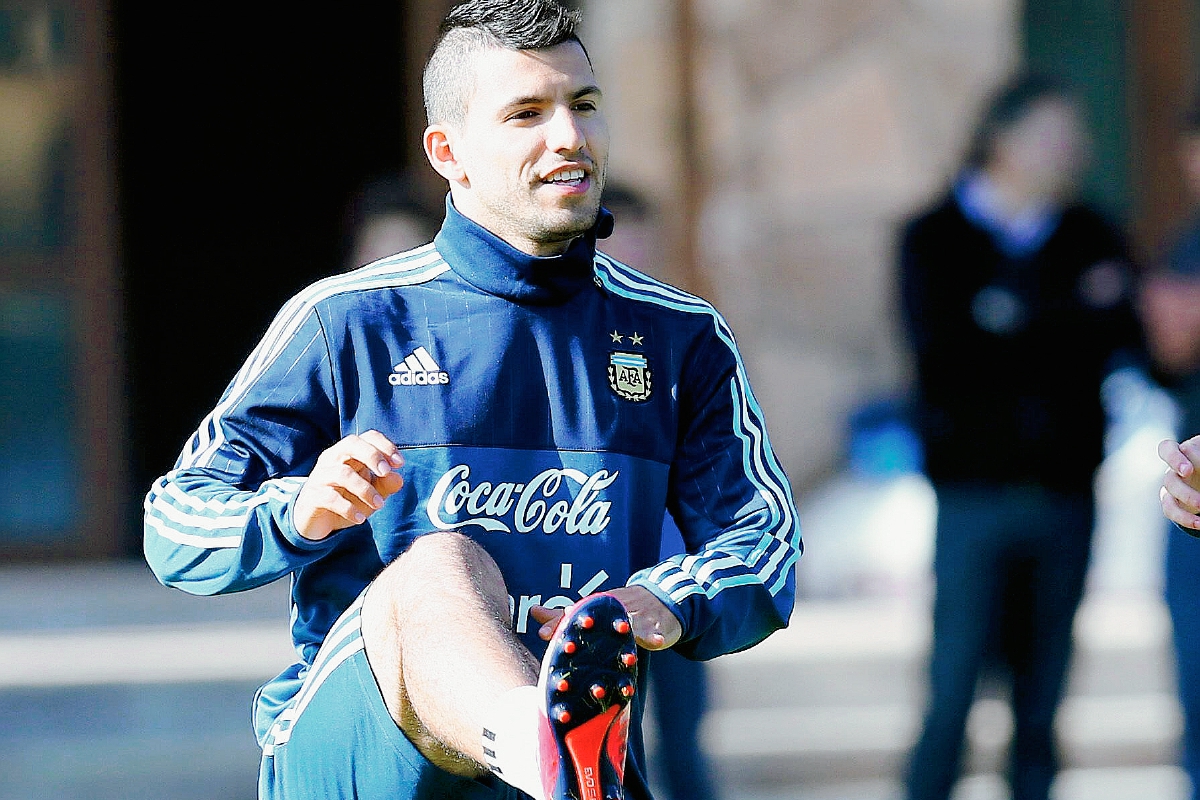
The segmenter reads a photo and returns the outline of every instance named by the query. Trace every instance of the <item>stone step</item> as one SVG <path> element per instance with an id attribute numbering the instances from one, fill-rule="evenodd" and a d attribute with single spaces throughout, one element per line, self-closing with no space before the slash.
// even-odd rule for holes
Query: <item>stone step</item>
<path id="1" fill-rule="evenodd" d="M 923 699 L 924 666 L 929 640 L 928 610 L 922 603 L 872 602 L 800 604 L 789 626 L 756 648 L 709 662 L 713 704 L 705 722 L 705 744 L 726 779 L 762 791 L 814 782 L 896 780 L 919 728 Z M 1146 595 L 1088 597 L 1076 620 L 1077 654 L 1058 724 L 1065 765 L 1074 769 L 1167 767 L 1174 764 L 1182 721 L 1174 693 L 1167 615 L 1157 598 Z M 983 691 L 968 722 L 967 772 L 984 775 L 1001 771 L 1013 721 L 1007 705 L 996 693 Z"/>

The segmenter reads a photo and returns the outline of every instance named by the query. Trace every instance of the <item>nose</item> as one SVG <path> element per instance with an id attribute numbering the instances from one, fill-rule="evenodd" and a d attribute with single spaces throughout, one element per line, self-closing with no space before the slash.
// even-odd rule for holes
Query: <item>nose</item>
<path id="1" fill-rule="evenodd" d="M 547 148 L 554 152 L 561 153 L 571 153 L 581 151 L 586 144 L 587 138 L 577 114 L 570 107 L 560 107 L 554 114 L 548 122 L 546 136 Z"/>

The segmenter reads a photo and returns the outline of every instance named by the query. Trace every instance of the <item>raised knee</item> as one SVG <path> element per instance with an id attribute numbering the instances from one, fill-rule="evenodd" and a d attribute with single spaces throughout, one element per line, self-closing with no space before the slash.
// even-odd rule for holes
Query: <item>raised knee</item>
<path id="1" fill-rule="evenodd" d="M 499 579 L 500 571 L 494 560 L 481 545 L 469 537 L 457 532 L 437 532 L 423 535 L 415 539 L 408 548 L 393 564 L 401 569 L 416 570 L 438 570 L 437 574 L 453 575 L 465 569 L 472 574 L 490 573 Z"/>
<path id="2" fill-rule="evenodd" d="M 387 567 L 376 581 L 391 585 L 392 590 L 415 590 L 425 597 L 438 594 L 439 589 L 456 594 L 467 588 L 493 603 L 502 598 L 507 606 L 507 592 L 506 585 L 498 565 L 483 547 L 468 536 L 455 532 L 437 532 L 420 536 L 411 543 L 408 549 Z"/>
<path id="3" fill-rule="evenodd" d="M 478 557 L 482 556 L 487 557 L 486 551 L 474 540 L 464 534 L 454 531 L 439 531 L 422 535 L 415 538 L 397 560 L 452 557 L 457 558 L 465 556 Z"/>

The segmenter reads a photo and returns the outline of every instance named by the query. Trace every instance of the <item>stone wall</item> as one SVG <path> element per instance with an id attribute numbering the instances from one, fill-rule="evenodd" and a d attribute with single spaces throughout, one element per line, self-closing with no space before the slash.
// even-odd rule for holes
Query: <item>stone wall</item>
<path id="1" fill-rule="evenodd" d="M 803 490 L 838 468 L 844 457 L 846 417 L 856 403 L 904 390 L 910 366 L 897 323 L 893 256 L 896 225 L 941 188 L 958 163 L 965 140 L 983 97 L 1016 63 L 1019 3 L 1009 0 L 694 0 L 699 31 L 696 49 L 700 144 L 697 152 L 680 152 L 675 53 L 676 0 L 591 0 L 585 38 L 603 88 L 614 138 L 610 174 L 642 189 L 669 215 L 685 170 L 701 170 L 708 190 L 700 223 L 703 266 L 714 301 L 731 322 L 747 360 L 755 390 L 767 413 L 772 439 L 797 489 Z"/>

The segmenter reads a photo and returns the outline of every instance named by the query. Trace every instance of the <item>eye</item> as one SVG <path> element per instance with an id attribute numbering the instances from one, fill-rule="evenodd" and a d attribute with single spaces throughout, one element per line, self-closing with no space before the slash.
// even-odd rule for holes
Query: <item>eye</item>
<path id="1" fill-rule="evenodd" d="M 527 120 L 534 119 L 538 116 L 538 112 L 533 109 L 524 109 L 514 113 L 507 118 L 510 120 Z"/>
<path id="2" fill-rule="evenodd" d="M 596 102 L 591 100 L 578 101 L 574 106 L 575 110 L 583 112 L 593 112 L 599 109 Z"/>

